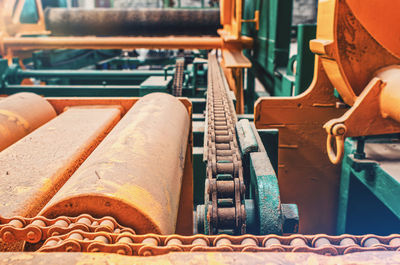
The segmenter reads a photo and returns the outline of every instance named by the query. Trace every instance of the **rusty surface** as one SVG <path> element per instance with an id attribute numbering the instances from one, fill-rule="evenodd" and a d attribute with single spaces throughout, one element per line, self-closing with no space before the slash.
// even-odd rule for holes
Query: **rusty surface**
<path id="1" fill-rule="evenodd" d="M 206 8 L 198 9 L 176 8 L 99 8 L 92 9 L 82 8 L 67 9 L 65 8 L 47 8 L 45 11 L 46 23 L 47 29 L 51 31 L 52 35 L 65 36 L 83 36 L 87 35 L 106 36 L 166 36 L 170 35 L 179 36 L 215 36 L 219 27 L 219 10 Z"/>
<path id="2" fill-rule="evenodd" d="M 7 149 L 0 153 L 0 216 L 7 217 L 18 215 L 28 217 L 36 216 L 43 207 L 68 179 L 118 121 L 120 117 L 120 112 L 117 108 L 109 109 L 71 109 L 57 117 Z"/>
<path id="3" fill-rule="evenodd" d="M 233 104 L 228 95 L 228 89 L 223 82 L 222 71 L 219 65 L 215 54 L 209 54 L 209 63 L 206 118 L 207 122 L 207 135 L 204 142 L 206 151 L 205 153 L 207 161 L 207 178 L 205 186 L 205 209 L 207 213 L 208 224 L 205 225 L 203 230 L 208 234 L 228 233 L 233 234 L 244 234 L 246 230 L 246 215 L 244 206 L 245 186 L 243 176 L 243 169 L 241 156 L 236 138 L 236 133 L 235 126 L 237 119 Z M 230 188 L 229 190 L 220 187 L 227 183 Z M 220 203 L 223 199 L 224 203 Z"/>
<path id="4" fill-rule="evenodd" d="M 181 185 L 190 124 L 186 108 L 178 100 L 167 94 L 156 93 L 144 97 L 136 103 L 105 139 L 49 203 L 41 213 L 45 216 L 52 217 L 67 215 L 75 216 L 85 212 L 95 216 L 112 215 L 122 224 L 133 228 L 140 233 L 152 232 L 159 233 L 173 233 L 175 229 L 179 203 Z"/>
<path id="5" fill-rule="evenodd" d="M 97 219 L 85 214 L 77 217 L 71 217 L 61 216 L 55 219 L 48 219 L 40 216 L 33 218 L 14 217 L 9 219 L 0 218 L 0 236 L 3 241 L 10 243 L 20 240 L 31 242 L 30 248 L 42 252 L 100 252 L 139 256 L 163 255 L 172 252 L 301 252 L 312 253 L 329 256 L 344 255 L 356 252 L 386 251 L 398 251 L 400 247 L 400 234 L 395 234 L 387 236 L 369 235 L 357 236 L 344 234 L 339 236 L 331 236 L 323 234 L 311 235 L 294 234 L 289 236 L 268 235 L 264 236 L 244 235 L 239 236 L 221 235 L 208 236 L 199 234 L 190 236 L 174 235 L 161 235 L 153 234 L 137 235 L 134 230 L 120 225 L 114 218 L 107 216 Z"/>
<path id="6" fill-rule="evenodd" d="M 380 44 L 398 57 L 400 57 L 400 38 L 394 36 L 396 33 L 400 32 L 400 25 L 398 22 L 398 18 L 400 7 L 400 1 L 384 0 L 368 0 L 368 5 L 365 5 L 365 1 L 361 0 L 346 0 L 350 8 L 353 12 L 355 16 L 374 39 L 378 41 Z"/>
<path id="7" fill-rule="evenodd" d="M 325 1 L 321 1 L 318 7 L 317 36 L 316 40 L 311 41 L 310 46 L 311 50 L 321 56 L 323 64 L 330 80 L 345 102 L 349 105 L 353 105 L 357 97 L 364 89 L 371 80 L 378 69 L 395 64 L 400 64 L 400 58 L 396 56 L 398 50 L 393 48 L 399 40 L 394 36 L 398 35 L 397 16 L 398 18 L 397 0 L 393 6 L 386 1 L 374 1 L 365 5 L 363 1 L 355 0 L 329 0 Z M 366 18 L 372 14 L 373 18 L 366 24 Z M 389 45 L 389 49 L 396 51 L 396 53 L 391 53 L 384 45 Z M 392 24 L 393 26 L 385 28 L 387 24 Z M 381 40 L 380 44 L 376 39 Z M 393 13 L 397 14 L 392 17 Z M 376 36 L 371 34 L 379 34 Z M 385 32 L 392 32 L 389 34 Z"/>
<path id="8" fill-rule="evenodd" d="M 184 77 L 184 72 L 185 62 L 184 58 L 181 58 L 176 60 L 175 68 L 175 72 L 173 82 L 172 93 L 174 96 L 181 97 L 182 95 L 182 89 Z"/>
<path id="9" fill-rule="evenodd" d="M 56 116 L 55 112 L 51 105 L 43 98 L 33 93 L 19 93 L 0 100 L 0 151 L 3 150 L 20 139 L 36 129 Z"/>
<path id="10" fill-rule="evenodd" d="M 47 97 L 46 99 L 53 107 L 58 114 L 62 113 L 67 108 L 78 106 L 88 106 L 107 105 L 120 106 L 122 113 L 123 116 L 140 98 L 136 97 L 71 97 Z"/>
<path id="11" fill-rule="evenodd" d="M 391 66 L 400 64 L 398 44 L 399 40 L 395 37 L 400 29 L 397 24 L 397 18 L 399 3 L 394 3 L 387 1 L 372 1 L 367 5 L 359 0 L 328 0 L 320 3 L 318 20 L 317 39 L 312 41 L 310 45 L 312 51 L 320 55 L 322 63 L 332 84 L 339 93 L 344 102 L 353 107 L 339 118 L 333 119 L 326 123 L 324 127 L 327 133 L 326 147 L 330 161 L 335 164 L 340 163 L 344 152 L 344 141 L 346 137 L 350 137 L 396 133 L 400 131 L 398 123 L 400 119 L 397 108 L 398 91 L 396 87 L 399 82 L 396 69 L 387 70 Z M 389 116 L 393 119 L 385 119 Z"/>

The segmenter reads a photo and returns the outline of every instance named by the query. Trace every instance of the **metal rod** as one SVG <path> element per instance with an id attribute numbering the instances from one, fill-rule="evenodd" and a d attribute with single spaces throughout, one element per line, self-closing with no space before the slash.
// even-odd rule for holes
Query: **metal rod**
<path id="1" fill-rule="evenodd" d="M 220 27 L 219 10 L 214 8 L 192 9 L 182 9 L 179 2 L 178 8 L 157 9 L 159 8 L 97 8 L 93 9 L 81 8 L 70 9 L 60 8 L 47 8 L 45 12 L 46 26 L 53 36 L 153 36 L 167 36 L 171 35 L 178 36 L 217 36 L 217 31 Z"/>
<path id="2" fill-rule="evenodd" d="M 208 49 L 221 48 L 223 45 L 223 40 L 219 37 L 178 37 L 173 37 L 78 37 L 37 37 L 33 38 L 21 37 L 7 37 L 3 38 L 4 51 L 9 48 L 13 50 L 48 49 L 123 49 L 146 48 L 175 49 Z M 245 44 L 251 44 L 252 40 L 246 38 L 240 41 Z"/>
<path id="3" fill-rule="evenodd" d="M 135 70 L 131 71 L 109 70 L 26 70 L 18 69 L 16 72 L 16 76 L 19 78 L 31 78 L 29 77 L 38 78 L 86 78 L 84 79 L 95 78 L 96 80 L 107 79 L 123 79 L 137 77 L 160 76 L 164 76 L 165 72 L 162 70 Z"/>
<path id="4" fill-rule="evenodd" d="M 108 96 L 112 97 L 123 96 L 138 96 L 146 94 L 146 89 L 139 86 L 117 86 L 85 85 L 40 85 L 36 86 L 16 85 L 7 85 L 0 91 L 5 94 L 10 94 L 22 92 L 22 91 L 36 93 L 41 95 L 50 96 Z M 152 90 L 147 90 L 150 92 L 155 92 Z M 165 92 L 167 91 L 165 88 Z"/>

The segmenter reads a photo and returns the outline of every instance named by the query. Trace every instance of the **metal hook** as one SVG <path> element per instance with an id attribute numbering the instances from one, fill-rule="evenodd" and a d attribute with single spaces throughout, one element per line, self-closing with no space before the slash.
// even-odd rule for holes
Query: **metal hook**
<path id="1" fill-rule="evenodd" d="M 335 124 L 332 129 L 332 133 L 329 133 L 327 137 L 327 145 L 326 143 L 328 156 L 330 160 L 333 164 L 337 164 L 340 163 L 343 157 L 344 151 L 344 144 L 345 134 L 347 130 L 347 127 L 343 124 Z M 335 151 L 332 145 L 332 141 L 333 137 L 335 137 L 336 145 L 336 149 Z"/>

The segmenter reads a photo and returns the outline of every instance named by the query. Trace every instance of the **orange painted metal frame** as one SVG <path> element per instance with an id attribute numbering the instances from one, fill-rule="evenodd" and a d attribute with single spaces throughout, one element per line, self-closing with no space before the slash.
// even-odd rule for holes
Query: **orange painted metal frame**
<path id="1" fill-rule="evenodd" d="M 335 235 L 340 170 L 339 166 L 331 164 L 326 153 L 325 141 L 326 135 L 323 126 L 328 120 L 342 115 L 345 111 L 337 98 L 333 94 L 333 87 L 327 76 L 320 57 L 316 56 L 314 79 L 308 90 L 296 97 L 266 97 L 258 99 L 255 106 L 254 115 L 254 122 L 257 129 L 279 129 L 278 160 L 278 179 L 282 201 L 298 204 L 300 215 L 299 232 L 305 234 L 326 233 Z"/>
<path id="2" fill-rule="evenodd" d="M 393 104 L 387 89 L 383 89 L 387 82 L 376 77 L 376 72 L 389 66 L 400 64 L 400 52 L 398 46 L 398 38 L 394 37 L 399 34 L 400 28 L 397 22 L 400 2 L 387 0 L 381 1 L 373 1 L 367 5 L 361 0 L 329 0 L 320 2 L 316 40 L 311 41 L 310 47 L 313 52 L 321 56 L 321 60 L 330 80 L 345 102 L 352 107 L 346 114 L 339 118 L 331 120 L 324 126 L 328 135 L 326 145 L 329 157 L 332 163 L 339 164 L 343 155 L 345 137 L 350 137 L 393 133 L 400 132 L 400 124 L 387 117 L 391 116 L 396 120 L 398 115 L 397 104 Z M 386 74 L 387 79 L 393 82 L 387 86 L 395 86 L 398 82 L 395 77 L 397 72 L 391 70 L 390 75 Z M 386 91 L 382 102 L 381 91 Z M 381 112 L 389 113 L 392 115 L 381 115 Z M 392 89 L 390 93 L 394 95 L 396 91 Z M 333 140 L 336 144 L 336 149 L 332 145 Z M 382 112 L 382 105 L 387 109 Z"/>
<path id="3" fill-rule="evenodd" d="M 12 35 L 35 34 L 49 34 L 45 27 L 45 22 L 43 9 L 41 0 L 35 0 L 36 8 L 37 8 L 38 20 L 35 24 L 26 24 L 20 22 L 20 17 L 26 0 L 4 0 L 0 4 L 1 9 L 0 14 L 3 18 L 3 24 L 1 28 L 0 26 L 0 31 L 7 32 L 7 35 Z"/>

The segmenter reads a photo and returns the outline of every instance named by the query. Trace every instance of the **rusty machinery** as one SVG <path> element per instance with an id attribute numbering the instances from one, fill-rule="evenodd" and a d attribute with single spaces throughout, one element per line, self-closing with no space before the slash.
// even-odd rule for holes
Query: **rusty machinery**
<path id="1" fill-rule="evenodd" d="M 364 255 L 325 259 L 317 255 L 311 257 L 318 262 L 395 262 L 399 256 L 392 251 L 399 250 L 400 235 L 335 235 L 340 169 L 338 165 L 344 153 L 344 138 L 398 132 L 398 114 L 396 108 L 396 86 L 398 79 L 398 43 L 380 28 L 380 24 L 391 25 L 398 9 L 389 9 L 384 1 L 376 1 L 367 8 L 360 0 L 336 0 L 320 1 L 317 34 L 310 46 L 316 57 L 314 81 L 305 93 L 291 98 L 260 98 L 254 108 L 254 123 L 238 117 L 244 110 L 243 68 L 251 68 L 251 63 L 242 53 L 243 48 L 251 48 L 253 39 L 241 35 L 243 23 L 251 23 L 259 30 L 260 12 L 256 10 L 252 19 L 242 19 L 242 1 L 220 1 L 221 28 L 216 36 L 135 37 L 86 37 L 68 36 L 27 37 L 26 34 L 49 35 L 40 1 L 36 0 L 38 19 L 36 24 L 22 25 L 18 19 L 25 1 L 3 1 L 3 26 L 0 41 L 1 54 L 12 64 L 14 55 L 23 56 L 35 49 L 76 48 L 104 49 L 111 48 L 220 49 L 207 54 L 208 77 L 205 107 L 203 160 L 206 164 L 204 198 L 193 215 L 193 189 L 197 189 L 193 177 L 193 105 L 188 99 L 157 93 L 138 98 L 127 97 L 45 98 L 29 93 L 16 94 L 0 100 L 2 151 L 0 155 L 1 164 L 0 223 L 1 249 L 8 251 L 66 252 L 98 252 L 145 256 L 167 254 L 171 252 L 307 252 L 326 255 L 338 255 L 369 251 Z M 177 262 L 197 258 L 199 262 L 212 262 L 214 258 L 229 263 L 243 259 L 252 263 L 256 259 L 301 262 L 310 258 L 310 254 L 293 253 L 283 257 L 272 253 L 208 255 L 197 253 L 183 253 L 130 262 Z M 4 261 L 10 263 L 58 259 L 62 262 L 126 262 L 122 256 L 68 253 L 31 253 L 27 256 L 5 253 L 1 254 Z M 271 146 L 264 146 L 264 129 L 279 129 L 279 159 L 276 164 L 270 158 Z M 181 96 L 184 62 L 177 59 L 173 93 Z M 98 13 L 86 10 L 90 17 L 103 16 L 110 10 Z M 28 77 L 35 73 L 16 69 L 21 76 Z M 76 13 L 64 10 L 51 10 L 46 12 L 70 12 L 72 18 Z M 382 15 L 378 21 L 373 19 L 376 11 Z M 384 251 L 381 255 L 370 251 Z M 331 145 L 335 139 L 336 151 Z M 335 97 L 334 87 L 340 95 Z M 24 106 L 31 106 L 29 113 Z"/>

